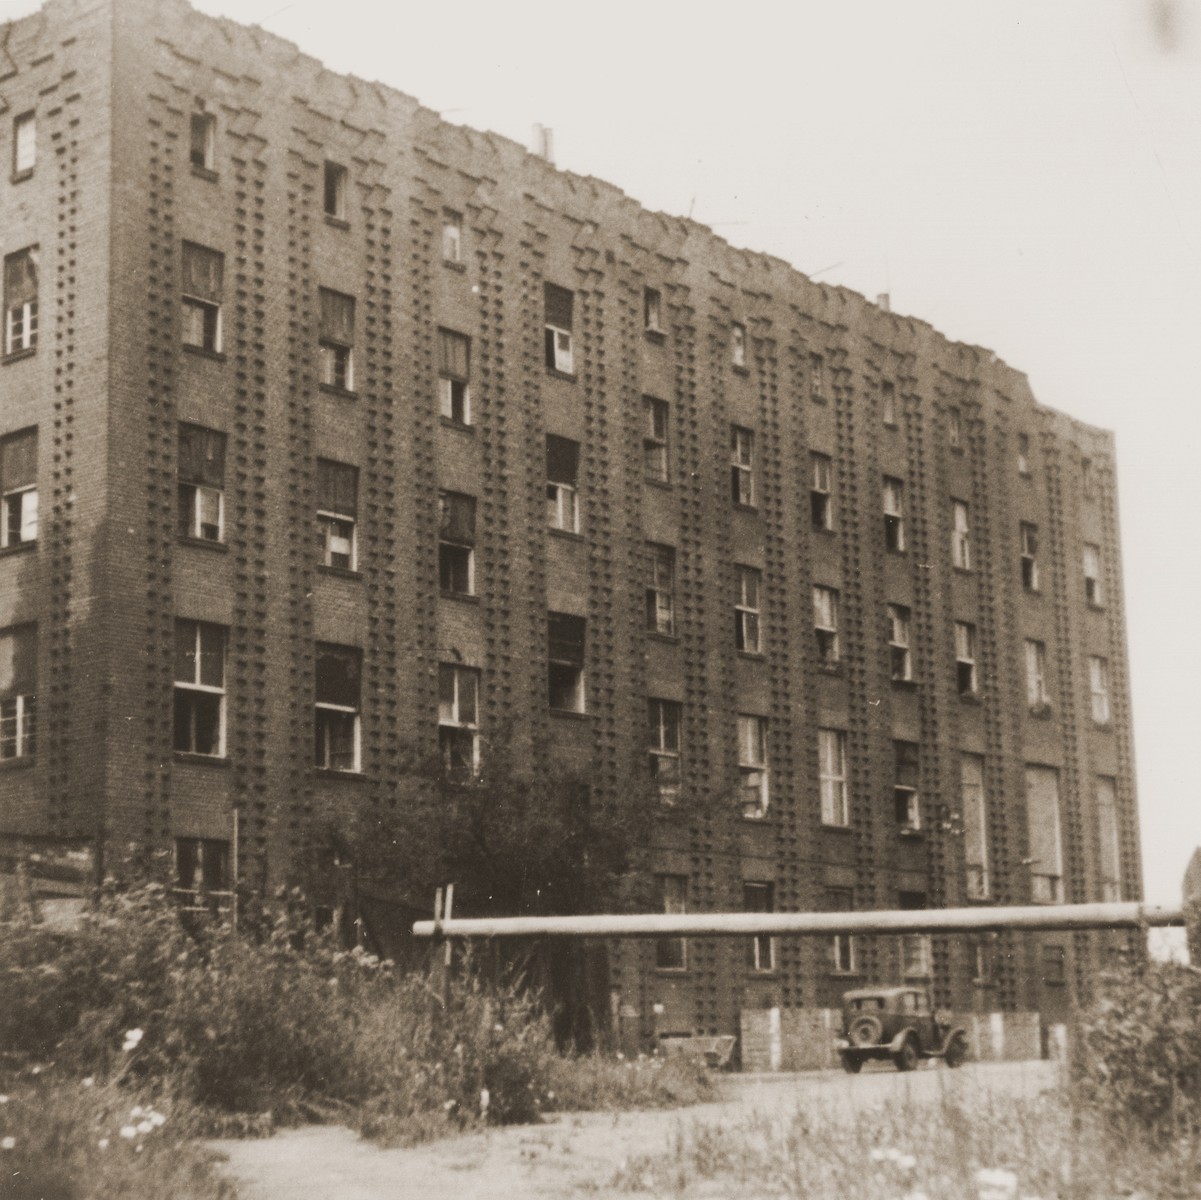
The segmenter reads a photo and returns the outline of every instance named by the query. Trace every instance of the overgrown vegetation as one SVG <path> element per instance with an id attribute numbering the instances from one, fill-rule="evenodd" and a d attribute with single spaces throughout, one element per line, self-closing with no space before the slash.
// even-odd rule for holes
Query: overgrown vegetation
<path id="1" fill-rule="evenodd" d="M 626 1063 L 597 1055 L 568 1061 L 556 1051 L 549 1023 L 535 996 L 513 984 L 485 984 L 466 964 L 443 988 L 423 973 L 405 973 L 361 950 L 348 951 L 298 925 L 288 904 L 240 934 L 218 924 L 186 931 L 161 885 L 108 893 L 75 932 L 56 931 L 29 919 L 6 923 L 0 941 L 0 1095 L 0 1197 L 26 1195 L 12 1189 L 32 1180 L 30 1195 L 82 1200 L 91 1197 L 169 1195 L 203 1200 L 222 1193 L 206 1163 L 194 1153 L 164 1153 L 199 1130 L 265 1131 L 278 1121 L 337 1118 L 380 1140 L 410 1141 L 489 1123 L 529 1122 L 548 1109 L 685 1103 L 705 1096 L 709 1080 L 702 1069 L 679 1063 Z"/>

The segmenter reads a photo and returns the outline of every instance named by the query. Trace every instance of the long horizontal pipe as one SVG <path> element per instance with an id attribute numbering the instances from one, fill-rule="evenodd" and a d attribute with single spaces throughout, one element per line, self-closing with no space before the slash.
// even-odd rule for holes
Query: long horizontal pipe
<path id="1" fill-rule="evenodd" d="M 1184 925 L 1182 908 L 1132 902 L 827 913 L 705 913 L 482 918 L 415 921 L 414 936 L 462 938 L 536 936 L 650 937 L 689 936 L 945 933 L 963 931 L 1062 930 Z"/>

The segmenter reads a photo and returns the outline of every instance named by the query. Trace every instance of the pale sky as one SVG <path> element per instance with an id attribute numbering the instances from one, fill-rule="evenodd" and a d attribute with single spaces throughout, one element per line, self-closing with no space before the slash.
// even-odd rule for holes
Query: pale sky
<path id="1" fill-rule="evenodd" d="M 1038 401 L 1116 431 L 1146 893 L 1153 902 L 1176 903 L 1186 859 L 1201 842 L 1195 715 L 1201 660 L 1199 533 L 1188 533 L 1201 445 L 1195 349 L 1201 341 L 1201 0 L 799 0 L 701 5 L 674 0 L 615 0 L 583 6 L 548 0 L 459 0 L 452 5 L 343 0 L 196 0 L 198 9 L 266 27 L 337 69 L 396 87 L 452 120 L 529 143 L 533 122 L 554 127 L 558 166 L 613 183 L 651 209 L 696 217 L 735 244 L 777 255 L 804 271 L 872 296 L 890 291 L 894 311 L 926 319 L 949 337 L 990 348 L 1028 376 Z M 0 0 L 0 20 L 32 11 L 37 0 Z"/>

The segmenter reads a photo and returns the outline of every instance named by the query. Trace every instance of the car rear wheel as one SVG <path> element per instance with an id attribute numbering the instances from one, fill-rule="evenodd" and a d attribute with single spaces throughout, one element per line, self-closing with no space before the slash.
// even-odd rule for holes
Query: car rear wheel
<path id="1" fill-rule="evenodd" d="M 842 1067 L 844 1071 L 851 1074 L 855 1074 L 859 1073 L 863 1064 L 863 1059 L 857 1055 L 844 1053 L 840 1056 Z"/>
<path id="2" fill-rule="evenodd" d="M 870 1046 L 878 1044 L 882 1035 L 883 1028 L 879 1018 L 870 1014 L 862 1014 L 854 1019 L 850 1025 L 847 1032 L 848 1040 L 858 1046 Z"/>
<path id="3" fill-rule="evenodd" d="M 959 1032 L 952 1036 L 945 1053 L 945 1060 L 948 1067 L 955 1068 L 961 1065 L 966 1059 L 968 1052 L 968 1045 L 965 1033 Z"/>
<path id="4" fill-rule="evenodd" d="M 894 1056 L 894 1061 L 898 1071 L 911 1071 L 917 1066 L 919 1059 L 918 1051 L 913 1038 L 909 1036 L 903 1043 Z"/>

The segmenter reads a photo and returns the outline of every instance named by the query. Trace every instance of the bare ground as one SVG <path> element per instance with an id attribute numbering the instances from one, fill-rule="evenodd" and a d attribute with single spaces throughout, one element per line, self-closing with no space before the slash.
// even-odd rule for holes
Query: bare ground
<path id="1" fill-rule="evenodd" d="M 614 1114 L 565 1114 L 548 1118 L 542 1125 L 498 1128 L 407 1149 L 381 1149 L 339 1126 L 308 1127 L 284 1132 L 266 1140 L 220 1141 L 212 1144 L 227 1160 L 224 1170 L 237 1184 L 241 1200 L 477 1200 L 585 1196 L 600 1200 L 632 1200 L 648 1194 L 624 1189 L 615 1180 L 626 1160 L 667 1150 L 674 1135 L 694 1124 L 724 1124 L 764 1112 L 777 1118 L 801 1107 L 819 1107 L 827 1113 L 864 1108 L 891 1099 L 935 1099 L 943 1087 L 1005 1095 L 1034 1095 L 1054 1082 L 1055 1066 L 1049 1062 L 968 1065 L 953 1074 L 937 1063 L 905 1076 L 870 1064 L 858 1078 L 835 1073 L 721 1077 L 719 1100 L 685 1109 Z M 717 1195 L 705 1189 L 689 1195 Z M 732 1200 L 726 1184 L 720 1195 Z"/>

